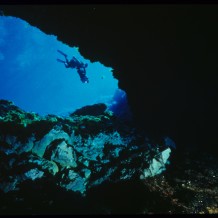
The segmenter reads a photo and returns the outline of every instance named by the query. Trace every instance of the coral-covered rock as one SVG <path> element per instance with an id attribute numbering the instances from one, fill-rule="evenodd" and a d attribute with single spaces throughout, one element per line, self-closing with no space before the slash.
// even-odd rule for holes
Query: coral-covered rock
<path id="1" fill-rule="evenodd" d="M 1 129 L 0 134 L 0 156 L 1 154 L 0 169 L 1 174 L 0 183 L 0 189 L 5 193 L 9 193 L 13 191 L 19 192 L 26 183 L 34 185 L 40 183 L 39 187 L 43 189 L 45 181 L 52 181 L 54 189 L 58 189 L 79 195 L 85 197 L 92 188 L 97 187 L 108 182 L 114 184 L 121 181 L 140 180 L 143 174 L 143 179 L 147 177 L 154 176 L 161 173 L 165 168 L 171 150 L 164 143 L 160 146 L 157 144 L 152 145 L 144 135 L 133 127 L 114 117 L 108 110 L 106 113 L 104 105 L 96 105 L 88 107 L 78 115 L 78 113 L 72 114 L 68 117 L 64 118 L 52 115 L 44 117 L 36 116 L 21 110 L 10 102 L 2 101 L 0 107 L 3 110 L 0 122 Z M 14 114 L 20 118 L 15 120 L 10 114 Z M 86 115 L 91 111 L 91 115 Z"/>
<path id="2" fill-rule="evenodd" d="M 85 195 L 87 190 L 93 186 L 99 185 L 107 181 L 114 182 L 122 180 L 129 180 L 134 177 L 139 179 L 142 171 L 144 171 L 144 177 L 151 176 L 161 173 L 164 168 L 169 155 L 163 155 L 167 150 L 160 152 L 158 146 L 151 147 L 146 143 L 143 135 L 136 134 L 135 130 L 128 127 L 123 123 L 116 119 L 107 112 L 105 113 L 106 106 L 103 104 L 88 106 L 70 115 L 70 118 L 62 118 L 52 115 L 45 117 L 36 116 L 22 111 L 11 102 L 2 101 L 0 107 L 3 111 L 2 113 L 1 125 L 2 129 L 10 122 L 19 125 L 19 130 L 23 131 L 23 140 L 19 139 L 19 131 L 15 130 L 9 134 L 3 131 L 0 135 L 1 143 L 0 149 L 5 156 L 5 162 L 0 164 L 3 171 L 10 169 L 8 175 L 11 178 L 10 187 L 15 187 L 27 179 L 33 180 L 48 176 L 58 175 L 56 184 L 69 190 L 81 193 Z M 160 166 L 155 165 L 153 157 L 157 159 L 158 155 Z M 20 119 L 14 119 L 11 114 L 15 115 Z M 29 129 L 28 133 L 25 137 L 25 129 Z M 149 176 L 146 169 L 151 173 Z M 28 125 L 23 125 L 23 123 L 28 123 Z M 10 158 L 13 154 L 13 160 Z M 3 183 L 8 180 L 4 180 Z"/>
<path id="3" fill-rule="evenodd" d="M 44 172 L 37 169 L 38 168 L 33 168 L 35 169 L 32 169 L 28 171 L 25 173 L 23 174 L 27 177 L 26 178 L 33 180 L 40 178 L 43 176 Z"/>
<path id="4" fill-rule="evenodd" d="M 55 140 L 60 139 L 70 140 L 69 139 L 69 135 L 63 131 L 61 130 L 57 130 L 53 129 L 48 133 L 40 140 L 35 142 L 34 146 L 32 150 L 32 152 L 36 154 L 41 157 L 43 157 L 44 154 L 47 146 L 52 142 Z"/>
<path id="5" fill-rule="evenodd" d="M 105 112 L 107 108 L 107 106 L 105 104 L 101 103 L 97 104 L 96 104 L 88 106 L 82 107 L 81 109 L 77 109 L 76 111 L 71 114 L 71 116 L 76 115 L 89 115 L 94 116 L 103 115 Z"/>
<path id="6" fill-rule="evenodd" d="M 64 141 L 63 141 L 54 148 L 52 145 L 50 149 L 51 155 L 50 159 L 55 162 L 59 164 L 64 167 L 73 167 L 73 168 L 77 166 L 76 159 L 76 155 L 74 149 L 73 150 L 72 146 L 68 146 L 66 142 Z"/>

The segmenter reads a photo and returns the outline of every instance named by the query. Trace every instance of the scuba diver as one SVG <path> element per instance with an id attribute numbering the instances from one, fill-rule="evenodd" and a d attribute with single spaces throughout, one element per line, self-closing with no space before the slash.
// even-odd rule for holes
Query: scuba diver
<path id="1" fill-rule="evenodd" d="M 89 83 L 89 80 L 87 76 L 86 75 L 86 71 L 85 67 L 86 69 L 88 65 L 87 63 L 85 64 L 79 61 L 74 57 L 69 61 L 66 54 L 59 50 L 56 50 L 65 57 L 65 61 L 58 59 L 56 60 L 59 62 L 64 63 L 65 67 L 67 68 L 71 68 L 74 69 L 75 67 L 80 77 L 80 80 L 84 83 Z"/>
<path id="2" fill-rule="evenodd" d="M 79 75 L 82 82 L 85 83 L 89 83 L 89 80 L 87 76 L 86 77 L 86 72 L 85 67 L 79 67 L 81 68 L 77 68 L 77 71 Z"/>

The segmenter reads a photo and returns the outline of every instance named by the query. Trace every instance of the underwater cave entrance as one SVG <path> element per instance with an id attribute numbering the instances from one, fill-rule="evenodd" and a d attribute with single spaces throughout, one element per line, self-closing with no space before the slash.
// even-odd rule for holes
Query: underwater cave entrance
<path id="1" fill-rule="evenodd" d="M 118 80 L 113 77 L 112 68 L 106 67 L 99 62 L 92 63 L 81 55 L 77 47 L 71 47 L 57 40 L 57 37 L 53 35 L 48 35 L 44 33 L 37 28 L 32 26 L 25 21 L 19 18 L 8 16 L 0 16 L 0 52 L 1 76 L 0 99 L 11 100 L 18 106 L 24 110 L 34 112 L 43 115 L 51 114 L 65 116 L 81 107 L 98 103 L 104 103 L 113 111 L 120 116 L 123 109 L 128 107 L 126 93 L 118 87 Z M 70 58 L 75 57 L 81 62 L 87 63 L 86 74 L 89 79 L 89 83 L 82 83 L 75 69 L 65 68 L 64 64 L 57 61 L 57 59 L 65 58 L 56 50 L 61 50 Z"/>

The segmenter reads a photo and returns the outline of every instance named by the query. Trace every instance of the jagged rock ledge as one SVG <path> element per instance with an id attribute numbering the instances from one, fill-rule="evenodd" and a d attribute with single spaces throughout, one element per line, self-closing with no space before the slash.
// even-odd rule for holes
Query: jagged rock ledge
<path id="1" fill-rule="evenodd" d="M 35 113 L 26 112 L 22 110 L 9 101 L 4 100 L 0 100 L 0 154 L 1 158 L 0 167 L 1 176 L 0 183 L 0 190 L 5 193 L 18 191 L 20 187 L 28 181 L 35 182 L 52 178 L 56 187 L 60 188 L 66 191 L 71 191 L 85 197 L 88 189 L 104 183 L 114 183 L 122 181 L 135 180 L 139 180 L 159 174 L 165 169 L 171 152 L 171 148 L 175 146 L 172 140 L 165 138 L 162 144 L 153 144 L 131 124 L 128 125 L 115 116 L 102 104 L 98 104 L 85 107 L 76 111 L 65 118 L 53 115 L 41 116 Z"/>

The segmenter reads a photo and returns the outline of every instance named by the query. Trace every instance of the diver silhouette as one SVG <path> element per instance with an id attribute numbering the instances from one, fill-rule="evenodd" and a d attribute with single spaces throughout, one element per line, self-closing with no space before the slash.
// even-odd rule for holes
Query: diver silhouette
<path id="1" fill-rule="evenodd" d="M 84 83 L 89 83 L 89 80 L 87 76 L 86 75 L 86 71 L 85 67 L 86 69 L 88 65 L 87 63 L 85 64 L 81 62 L 74 57 L 69 61 L 66 54 L 59 50 L 56 50 L 65 57 L 65 61 L 58 59 L 56 60 L 59 62 L 64 63 L 65 67 L 67 68 L 71 68 L 74 69 L 75 67 L 80 77 L 80 80 Z"/>

